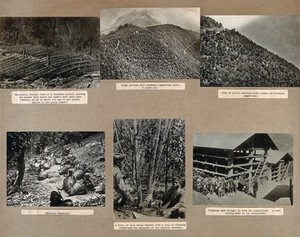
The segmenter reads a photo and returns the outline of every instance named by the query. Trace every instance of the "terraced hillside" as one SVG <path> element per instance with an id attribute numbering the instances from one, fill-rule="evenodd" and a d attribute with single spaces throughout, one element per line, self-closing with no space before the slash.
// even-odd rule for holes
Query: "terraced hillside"
<path id="1" fill-rule="evenodd" d="M 80 18 L 0 18 L 0 88 L 81 88 L 98 87 L 99 81 L 99 35 L 99 18 Z M 43 29 L 47 26 L 49 28 Z"/>
<path id="2" fill-rule="evenodd" d="M 121 25 L 117 30 L 106 35 L 102 35 L 100 39 L 100 75 L 101 79 L 199 79 L 200 74 L 199 65 L 199 38 L 198 33 L 183 29 L 177 26 L 167 24 L 165 25 L 152 26 L 144 28 L 129 24 Z"/>
<path id="3" fill-rule="evenodd" d="M 201 68 L 201 86 L 236 87 L 293 87 L 300 86 L 300 71 L 297 67 L 253 42 L 235 30 L 230 30 L 223 28 L 221 24 L 208 17 L 202 17 L 201 20 Z"/>

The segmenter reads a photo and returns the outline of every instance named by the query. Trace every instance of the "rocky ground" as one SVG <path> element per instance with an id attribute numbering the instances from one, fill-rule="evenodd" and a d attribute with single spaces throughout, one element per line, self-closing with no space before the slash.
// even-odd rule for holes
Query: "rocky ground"
<path id="1" fill-rule="evenodd" d="M 20 191 L 7 196 L 7 206 L 36 207 L 44 207 L 50 205 L 50 192 L 59 190 L 64 199 L 71 199 L 75 206 L 105 206 L 105 179 L 104 172 L 105 168 L 104 159 L 104 151 L 102 141 L 101 142 L 97 136 L 91 136 L 83 141 L 82 147 L 78 147 L 78 145 L 74 143 L 61 147 L 49 147 L 50 152 L 45 152 L 36 157 L 25 157 L 26 163 L 26 168 L 22 186 Z M 64 160 L 63 151 L 69 150 L 69 155 L 76 157 L 75 162 L 80 165 L 84 163 L 89 167 L 93 167 L 93 171 L 89 173 L 91 178 L 96 187 L 96 191 L 82 195 L 69 196 L 64 190 L 61 190 L 65 176 L 59 174 L 63 167 L 62 165 L 57 163 L 63 158 Z M 50 169 L 39 171 L 34 162 L 38 159 L 40 161 L 45 161 L 51 165 Z M 47 178 L 39 181 L 39 176 L 41 172 L 47 172 Z"/>

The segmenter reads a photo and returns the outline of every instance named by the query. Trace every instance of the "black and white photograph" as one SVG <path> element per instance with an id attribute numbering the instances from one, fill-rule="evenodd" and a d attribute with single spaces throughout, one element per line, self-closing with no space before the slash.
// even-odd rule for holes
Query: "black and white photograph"
<path id="1" fill-rule="evenodd" d="M 59 89 L 66 88 L 98 88 L 100 81 L 99 45 L 100 41 L 100 17 L 0 17 L 0 88 L 9 89 L 48 89 L 55 88 Z"/>
<path id="2" fill-rule="evenodd" d="M 123 120 L 114 120 L 114 135 L 113 176 L 114 200 L 114 219 L 163 219 L 167 218 L 178 219 L 183 219 L 186 215 L 185 192 L 185 121 L 182 119 L 125 119 Z"/>
<path id="3" fill-rule="evenodd" d="M 293 139 L 292 134 L 270 133 L 238 134 L 240 133 L 225 134 L 206 134 L 196 133 L 193 138 L 193 204 L 198 205 L 293 205 Z"/>
<path id="4" fill-rule="evenodd" d="M 200 85 L 203 87 L 300 87 L 300 16 L 294 15 L 277 16 L 275 15 L 266 16 L 262 15 L 227 15 L 213 16 L 201 16 L 201 57 L 201 74 Z"/>
<path id="5" fill-rule="evenodd" d="M 109 8 L 101 10 L 100 15 L 100 30 L 101 34 L 100 39 L 101 56 L 100 75 L 101 79 L 146 80 L 153 79 L 157 80 L 188 79 L 200 79 L 200 66 L 199 62 L 200 56 L 200 8 Z"/>
<path id="6" fill-rule="evenodd" d="M 104 132 L 81 132 L 7 132 L 7 206 L 12 207 L 105 207 L 105 141 Z"/>

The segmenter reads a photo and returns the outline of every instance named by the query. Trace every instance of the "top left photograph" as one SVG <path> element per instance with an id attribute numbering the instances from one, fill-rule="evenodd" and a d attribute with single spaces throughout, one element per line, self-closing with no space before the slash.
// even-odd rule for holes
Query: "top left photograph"
<path id="1" fill-rule="evenodd" d="M 99 17 L 0 17 L 0 89 L 56 89 L 71 88 L 75 89 L 88 88 L 98 88 L 100 83 L 100 63 L 99 59 L 100 49 L 100 21 Z"/>

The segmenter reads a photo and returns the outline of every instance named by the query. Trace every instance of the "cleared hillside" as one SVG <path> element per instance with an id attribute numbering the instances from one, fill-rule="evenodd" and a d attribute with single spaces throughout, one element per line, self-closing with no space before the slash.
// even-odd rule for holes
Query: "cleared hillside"
<path id="1" fill-rule="evenodd" d="M 129 24 L 125 24 L 114 31 L 106 35 L 102 35 L 100 39 L 101 64 L 100 71 L 101 79 L 194 79 L 198 79 L 200 75 L 199 64 L 199 58 L 196 57 L 199 55 L 199 41 L 196 33 L 173 25 L 166 25 L 152 26 L 144 28 Z"/>
<path id="2" fill-rule="evenodd" d="M 99 29 L 100 25 L 99 18 L 89 17 L 84 18 L 76 17 L 47 17 L 43 18 L 31 17 L 5 17 L 0 19 L 0 88 L 77 88 L 98 87 L 99 81 Z"/>

